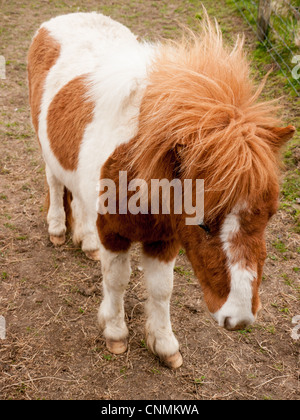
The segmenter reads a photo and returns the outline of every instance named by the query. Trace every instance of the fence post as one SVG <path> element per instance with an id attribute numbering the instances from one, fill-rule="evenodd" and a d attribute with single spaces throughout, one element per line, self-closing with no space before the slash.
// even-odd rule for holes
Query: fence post
<path id="1" fill-rule="evenodd" d="M 257 31 L 258 38 L 260 42 L 264 42 L 267 37 L 269 29 L 269 25 L 272 9 L 272 5 L 271 0 L 259 0 L 258 12 Z"/>

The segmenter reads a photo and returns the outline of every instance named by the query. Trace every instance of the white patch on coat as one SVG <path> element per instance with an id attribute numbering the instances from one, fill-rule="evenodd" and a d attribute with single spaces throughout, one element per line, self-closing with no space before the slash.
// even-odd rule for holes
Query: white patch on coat
<path id="1" fill-rule="evenodd" d="M 240 231 L 240 218 L 239 214 L 240 208 L 235 208 L 225 219 L 222 228 L 220 237 L 223 245 L 223 249 L 227 257 L 229 271 L 231 279 L 230 292 L 227 300 L 220 310 L 213 314 L 213 316 L 220 326 L 225 326 L 225 321 L 228 328 L 233 328 L 241 323 L 250 324 L 254 322 L 255 318 L 252 312 L 253 282 L 257 276 L 256 272 L 249 268 L 242 268 L 240 263 L 233 263 L 234 259 L 231 250 L 231 238 Z"/>

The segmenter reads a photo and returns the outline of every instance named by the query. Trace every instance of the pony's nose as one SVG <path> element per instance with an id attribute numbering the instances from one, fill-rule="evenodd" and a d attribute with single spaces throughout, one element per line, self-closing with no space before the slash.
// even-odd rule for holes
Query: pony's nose
<path id="1" fill-rule="evenodd" d="M 237 323 L 230 317 L 226 317 L 224 321 L 224 328 L 230 331 L 233 331 L 245 329 L 250 323 L 249 321 L 245 320 L 243 320 Z"/>

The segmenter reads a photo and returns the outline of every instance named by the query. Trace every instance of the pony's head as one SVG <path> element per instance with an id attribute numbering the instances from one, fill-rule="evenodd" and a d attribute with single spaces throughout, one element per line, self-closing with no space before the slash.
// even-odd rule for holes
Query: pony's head
<path id="1" fill-rule="evenodd" d="M 266 254 L 265 231 L 270 218 L 276 213 L 278 207 L 279 191 L 277 158 L 280 147 L 294 135 L 296 129 L 291 126 L 284 128 L 274 128 L 248 125 L 246 121 L 240 126 L 241 132 L 233 130 L 232 136 L 227 132 L 225 137 L 222 133 L 214 132 L 216 144 L 227 143 L 227 150 L 223 149 L 223 155 L 219 157 L 217 151 L 208 145 L 204 153 L 191 154 L 190 150 L 184 151 L 181 146 L 181 165 L 185 166 L 189 161 L 184 178 L 205 179 L 205 204 L 204 219 L 200 226 L 189 229 L 183 226 L 180 230 L 180 235 L 204 292 L 204 297 L 210 312 L 219 325 L 231 330 L 240 329 L 252 323 L 256 318 L 260 306 L 259 291 Z M 198 163 L 191 164 L 193 156 Z M 256 118 L 260 119 L 261 114 L 259 112 Z M 215 154 L 214 165 L 212 158 Z"/>
<path id="2" fill-rule="evenodd" d="M 219 28 L 213 25 L 206 19 L 201 36 L 192 35 L 191 39 L 161 47 L 161 54 L 153 65 L 141 107 L 138 135 L 132 153 L 132 165 L 136 168 L 137 176 L 148 181 L 164 176 L 163 169 L 170 153 L 174 153 L 173 177 L 184 179 L 205 179 L 205 216 L 201 226 L 185 226 L 186 215 L 178 216 L 176 220 L 179 236 L 201 284 L 209 311 L 221 326 L 231 329 L 241 328 L 255 320 L 260 304 L 258 293 L 266 253 L 265 232 L 268 221 L 277 211 L 279 191 L 278 174 L 280 148 L 294 135 L 295 127 L 279 128 L 278 107 L 274 102 L 262 102 L 258 100 L 264 85 L 256 89 L 250 75 L 249 63 L 243 52 L 243 40 L 238 39 L 233 49 L 224 46 Z"/>
<path id="3" fill-rule="evenodd" d="M 241 329 L 254 322 L 260 309 L 259 288 L 261 282 L 264 263 L 266 258 L 265 229 L 270 218 L 277 212 L 279 186 L 274 182 L 264 194 L 258 195 L 256 201 L 241 201 L 225 213 L 220 213 L 217 219 L 205 221 L 205 231 L 203 225 L 190 229 L 189 238 L 184 239 L 186 243 L 187 254 L 191 261 L 196 274 L 202 286 L 204 297 L 209 311 L 219 325 L 230 330 Z M 184 235 L 184 229 L 180 232 Z"/>

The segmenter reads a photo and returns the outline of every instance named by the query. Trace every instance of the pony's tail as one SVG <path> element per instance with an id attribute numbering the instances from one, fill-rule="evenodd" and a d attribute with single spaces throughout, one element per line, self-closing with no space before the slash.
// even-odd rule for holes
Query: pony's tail
<path id="1" fill-rule="evenodd" d="M 64 208 L 66 215 L 66 223 L 67 231 L 68 231 L 72 232 L 74 223 L 71 204 L 73 199 L 72 194 L 65 186 L 64 189 L 64 195 L 63 199 L 64 203 Z"/>

